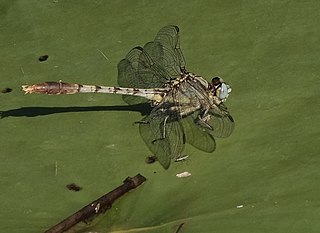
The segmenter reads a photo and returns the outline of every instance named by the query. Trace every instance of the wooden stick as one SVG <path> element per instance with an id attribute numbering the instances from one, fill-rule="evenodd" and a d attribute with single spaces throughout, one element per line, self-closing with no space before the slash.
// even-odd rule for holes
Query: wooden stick
<path id="1" fill-rule="evenodd" d="M 134 177 L 129 177 L 124 180 L 122 185 L 121 185 L 110 192 L 102 196 L 81 209 L 72 215 L 68 217 L 59 223 L 44 232 L 47 233 L 61 233 L 66 231 L 81 221 L 88 222 L 92 220 L 98 215 L 105 212 L 108 209 L 110 209 L 114 201 L 132 189 L 136 188 L 143 183 L 147 179 L 143 176 L 138 174 Z"/>

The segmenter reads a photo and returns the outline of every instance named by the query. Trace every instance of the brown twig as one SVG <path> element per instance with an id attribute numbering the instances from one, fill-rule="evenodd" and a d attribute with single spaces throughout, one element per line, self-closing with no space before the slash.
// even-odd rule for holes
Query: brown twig
<path id="1" fill-rule="evenodd" d="M 146 179 L 143 175 L 138 174 L 134 177 L 129 177 L 124 180 L 122 185 L 92 202 L 75 213 L 54 226 L 46 231 L 44 233 L 61 233 L 66 231 L 78 223 L 82 221 L 86 222 L 90 221 L 98 215 L 105 212 L 108 209 L 110 209 L 114 201 L 132 189 L 136 188 L 143 183 Z"/>

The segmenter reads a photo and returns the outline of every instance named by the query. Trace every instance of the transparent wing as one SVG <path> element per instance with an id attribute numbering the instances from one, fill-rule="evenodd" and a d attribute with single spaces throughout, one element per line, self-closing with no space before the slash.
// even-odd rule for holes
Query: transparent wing
<path id="1" fill-rule="evenodd" d="M 150 88 L 163 87 L 170 77 L 169 76 L 164 69 L 157 64 L 153 62 L 152 58 L 145 52 L 143 48 L 139 47 L 135 47 L 127 54 L 126 58 L 120 61 L 118 65 L 118 84 L 123 87 L 128 87 L 143 88 L 145 89 Z M 129 96 L 123 96 L 124 101 L 130 104 L 135 104 L 148 102 L 149 101 L 141 97 Z"/>
<path id="2" fill-rule="evenodd" d="M 199 117 L 195 119 L 195 123 L 203 130 L 204 130 L 210 134 L 215 137 L 219 137 L 224 138 L 230 136 L 234 129 L 235 124 L 233 118 L 232 118 L 224 104 L 220 104 L 219 106 L 215 106 L 212 108 L 202 116 L 203 120 Z M 205 123 L 203 121 L 204 119 Z"/>
<path id="3" fill-rule="evenodd" d="M 196 111 L 194 114 L 190 115 L 182 120 L 181 122 L 183 126 L 185 134 L 186 134 L 186 142 L 198 149 L 209 153 L 213 152 L 216 148 L 216 143 L 214 137 L 206 131 L 199 127 L 198 126 L 195 122 L 195 120 L 198 114 Z"/>
<path id="4" fill-rule="evenodd" d="M 179 28 L 173 25 L 169 25 L 162 28 L 157 34 L 153 42 L 147 43 L 144 48 L 150 55 L 155 62 L 165 69 L 168 74 L 170 74 L 171 78 L 181 74 L 181 68 L 185 68 L 185 60 L 182 52 L 180 48 Z"/>
<path id="5" fill-rule="evenodd" d="M 166 169 L 170 166 L 171 159 L 180 158 L 186 142 L 185 139 L 185 134 L 181 122 L 177 118 L 174 112 L 169 111 L 170 106 L 165 106 L 169 103 L 166 102 L 153 109 L 150 115 L 144 118 L 141 122 L 139 127 L 141 136 L 145 143 L 153 154 L 156 156 L 160 164 Z"/>
<path id="6" fill-rule="evenodd" d="M 230 114 L 224 116 L 218 115 L 217 114 L 216 116 L 214 112 L 209 113 L 214 117 L 211 117 L 208 123 L 211 127 L 214 130 L 209 130 L 210 134 L 211 134 L 216 137 L 220 137 L 222 138 L 229 137 L 232 133 L 234 129 L 235 123 L 234 125 L 234 120 Z"/>
<path id="7" fill-rule="evenodd" d="M 180 49 L 179 34 L 179 28 L 176 26 L 164 26 L 158 33 L 154 41 L 146 44 L 143 48 L 139 47 L 134 48 L 127 54 L 126 58 L 120 61 L 118 65 L 118 84 L 123 87 L 148 88 L 153 88 L 162 87 L 170 80 L 175 78 L 180 75 L 182 69 L 184 69 L 185 61 L 182 53 Z M 122 96 L 126 103 L 133 104 L 148 102 L 140 97 L 126 96 Z"/>
<path id="8" fill-rule="evenodd" d="M 126 87 L 147 88 L 151 88 L 162 87 L 170 78 L 169 74 L 158 64 L 153 61 L 152 57 L 141 47 L 135 47 L 128 53 L 125 59 L 121 60 L 118 66 L 118 82 L 120 86 Z"/>

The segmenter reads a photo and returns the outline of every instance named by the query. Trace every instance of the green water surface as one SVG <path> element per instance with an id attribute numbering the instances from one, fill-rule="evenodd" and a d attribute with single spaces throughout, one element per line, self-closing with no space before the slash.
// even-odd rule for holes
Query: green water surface
<path id="1" fill-rule="evenodd" d="M 148 178 L 147 183 L 118 200 L 108 212 L 90 225 L 79 228 L 79 232 L 145 232 L 174 233 L 180 224 L 185 223 L 179 233 L 320 233 L 320 78 L 320 46 L 319 39 L 320 3 L 316 0 L 299 1 L 265 0 L 164 1 L 42 0 L 1 0 L 0 8 L 0 89 L 10 87 L 13 92 L 0 95 L 0 108 L 2 112 L 0 142 L 0 232 L 29 233 L 42 232 L 87 204 L 121 184 L 123 178 L 141 173 Z M 115 86 L 117 82 L 117 64 L 131 48 L 152 40 L 159 29 L 168 24 L 179 25 L 181 32 L 181 46 L 187 62 L 187 69 L 208 79 L 217 74 L 222 77 L 234 88 L 226 104 L 236 122 L 235 132 L 228 139 L 217 139 L 217 150 L 210 155 L 187 146 L 190 159 L 184 163 L 173 163 L 169 170 L 165 170 L 158 164 L 146 165 L 144 159 L 150 153 L 140 137 L 135 122 L 141 119 L 141 113 L 127 107 L 120 96 L 91 94 L 61 96 L 24 95 L 20 85 L 48 81 L 62 81 Z M 65 186 L 73 182 L 84 188 L 79 192 L 69 191 Z M 191 177 L 180 179 L 174 175 L 186 171 L 191 172 Z M 39 62 L 38 57 L 46 54 L 50 56 L 46 62 Z"/>

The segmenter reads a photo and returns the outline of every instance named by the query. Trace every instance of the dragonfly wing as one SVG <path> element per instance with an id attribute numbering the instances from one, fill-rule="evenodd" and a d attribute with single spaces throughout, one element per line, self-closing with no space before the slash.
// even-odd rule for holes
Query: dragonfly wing
<path id="1" fill-rule="evenodd" d="M 119 62 L 118 67 L 118 84 L 123 87 L 148 88 L 153 88 L 162 87 L 170 80 L 175 78 L 181 74 L 181 67 L 185 67 L 185 61 L 180 48 L 179 35 L 179 28 L 176 26 L 164 26 L 157 34 L 154 41 L 148 43 L 143 47 L 136 47 L 131 50 L 124 59 Z M 128 96 L 122 96 L 126 103 L 133 104 L 148 102 L 140 97 Z"/>
<path id="2" fill-rule="evenodd" d="M 185 145 L 185 134 L 181 122 L 176 119 L 176 116 L 172 115 L 166 111 L 167 106 L 163 106 L 159 105 L 154 109 L 149 116 L 147 116 L 141 121 L 139 129 L 140 129 L 140 133 L 144 141 L 150 150 L 157 158 L 160 164 L 166 169 L 170 166 L 171 159 L 175 159 L 180 157 Z M 162 104 L 165 105 L 166 103 Z"/>
<path id="3" fill-rule="evenodd" d="M 198 126 L 195 122 L 195 121 L 197 114 L 195 111 L 195 113 L 183 119 L 181 122 L 183 124 L 185 135 L 186 133 L 186 142 L 198 149 L 209 153 L 213 152 L 216 148 L 216 143 L 214 137 L 205 130 L 199 127 Z"/>
<path id="4" fill-rule="evenodd" d="M 118 65 L 118 84 L 123 87 L 128 87 L 143 88 L 145 89 L 150 88 L 161 87 L 167 82 L 168 78 L 163 68 L 159 67 L 153 62 L 151 57 L 145 52 L 143 48 L 139 47 L 135 47 L 127 54 L 126 58 L 120 61 Z M 141 97 L 131 96 L 123 96 L 124 101 L 130 104 L 135 104 L 148 102 L 149 101 Z"/>
<path id="5" fill-rule="evenodd" d="M 169 25 L 160 29 L 155 38 L 153 42 L 149 42 L 143 47 L 152 58 L 155 63 L 164 68 L 166 72 L 170 75 L 171 79 L 175 78 L 181 74 L 181 68 L 185 68 L 185 60 L 182 52 L 180 48 L 179 28 L 177 26 Z"/>
<path id="6" fill-rule="evenodd" d="M 215 137 L 219 137 L 224 138 L 230 136 L 234 129 L 235 124 L 234 120 L 223 103 L 218 106 L 216 106 L 212 108 L 202 116 L 195 119 L 195 121 L 199 127 Z"/>

